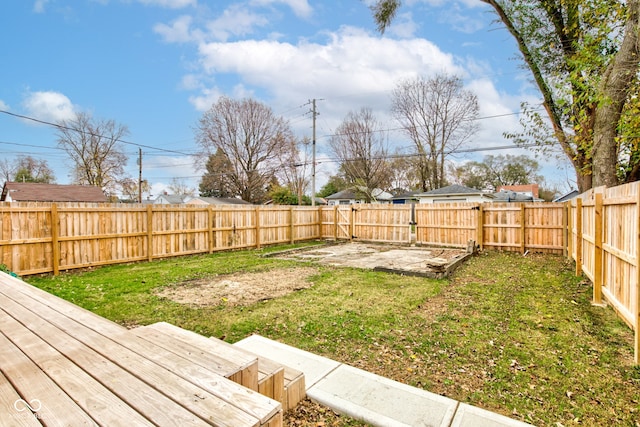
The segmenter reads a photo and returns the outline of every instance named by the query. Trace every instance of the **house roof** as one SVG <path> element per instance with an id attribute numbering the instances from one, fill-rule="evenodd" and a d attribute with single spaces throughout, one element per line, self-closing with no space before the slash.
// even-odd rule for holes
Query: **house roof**
<path id="1" fill-rule="evenodd" d="M 354 189 L 347 189 L 328 196 L 324 199 L 333 200 L 356 200 L 364 198 L 358 195 Z M 377 188 L 372 190 L 372 197 L 377 200 L 391 200 L 393 196 L 389 193 Z"/>
<path id="2" fill-rule="evenodd" d="M 468 187 L 461 185 L 455 184 L 452 185 L 436 189 L 426 192 L 416 194 L 416 196 L 422 197 L 452 195 L 481 195 L 486 197 L 493 198 L 493 195 L 484 192 L 480 190 Z"/>
<path id="3" fill-rule="evenodd" d="M 244 200 L 236 198 L 229 198 L 207 197 L 195 197 L 188 200 L 187 203 L 190 203 L 195 200 L 199 200 L 206 203 L 213 205 L 225 205 L 229 204 L 244 205 L 251 204 Z"/>
<path id="4" fill-rule="evenodd" d="M 511 191 L 519 193 L 531 193 L 535 198 L 539 198 L 539 185 L 536 183 L 532 184 L 520 185 L 505 185 L 497 187 L 496 192 L 499 192 L 503 190 L 507 191 Z"/>
<path id="5" fill-rule="evenodd" d="M 81 185 L 69 185 L 34 183 L 26 183 L 6 182 L 4 186 L 0 197 L 0 201 L 48 202 L 83 202 L 102 203 L 107 202 L 107 198 L 101 188 L 95 186 Z"/>
<path id="6" fill-rule="evenodd" d="M 398 194 L 393 197 L 393 200 L 416 199 L 417 198 L 416 196 L 422 192 L 414 191 L 410 191 L 408 192 L 403 192 Z"/>
<path id="7" fill-rule="evenodd" d="M 355 192 L 350 189 L 346 189 L 348 190 L 343 190 L 325 197 L 325 199 L 333 200 L 342 199 L 346 199 L 351 200 L 356 198 Z"/>
<path id="8" fill-rule="evenodd" d="M 577 190 L 573 190 L 553 200 L 553 202 L 564 202 L 572 199 L 576 197 L 580 194 Z"/>
<path id="9" fill-rule="evenodd" d="M 507 190 L 500 190 L 494 194 L 496 201 L 501 202 L 499 201 L 514 202 L 528 202 L 540 200 L 531 193 L 526 193 L 518 192 Z"/>
<path id="10" fill-rule="evenodd" d="M 157 203 L 160 199 L 164 199 L 168 204 L 180 204 L 184 203 L 185 196 L 179 195 L 174 195 L 162 194 L 155 199 L 154 203 Z"/>

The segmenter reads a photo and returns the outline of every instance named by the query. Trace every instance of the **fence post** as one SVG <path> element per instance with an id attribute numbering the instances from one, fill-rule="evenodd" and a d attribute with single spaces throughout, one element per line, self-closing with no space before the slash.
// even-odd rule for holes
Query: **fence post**
<path id="1" fill-rule="evenodd" d="M 338 227 L 339 229 L 338 220 L 338 205 L 335 205 L 334 208 L 334 241 L 336 241 L 337 243 L 338 237 Z"/>
<path id="2" fill-rule="evenodd" d="M 602 249 L 603 243 L 603 197 L 602 193 L 595 193 L 595 234 L 594 232 L 595 247 L 593 295 L 593 305 L 602 305 L 602 269 L 603 253 Z"/>
<path id="3" fill-rule="evenodd" d="M 214 209 L 212 205 L 211 204 L 208 208 L 208 222 L 209 230 L 208 234 L 209 244 L 209 254 L 213 253 L 214 249 L 215 240 L 214 239 Z"/>
<path id="4" fill-rule="evenodd" d="M 636 311 L 635 316 L 634 361 L 636 365 L 640 365 L 640 187 L 636 186 L 637 191 L 636 200 L 636 275 Z"/>
<path id="5" fill-rule="evenodd" d="M 477 219 L 477 239 L 478 239 L 477 243 L 481 251 L 483 250 L 484 236 L 484 203 L 479 203 Z"/>
<path id="6" fill-rule="evenodd" d="M 293 244 L 295 243 L 295 234 L 294 215 L 294 208 L 292 205 L 290 208 L 290 243 Z"/>
<path id="7" fill-rule="evenodd" d="M 147 206 L 147 257 L 148 261 L 153 261 L 153 207 L 151 204 Z"/>
<path id="8" fill-rule="evenodd" d="M 354 206 L 352 204 L 350 212 L 349 227 L 349 241 L 352 242 L 354 238 L 355 226 L 355 214 L 356 210 Z"/>
<path id="9" fill-rule="evenodd" d="M 56 277 L 59 273 L 60 259 L 60 249 L 59 238 L 60 228 L 59 217 L 56 203 L 51 204 L 51 221 L 52 229 L 51 227 L 52 243 L 52 261 L 53 273 Z"/>
<path id="10" fill-rule="evenodd" d="M 570 257 L 569 244 L 569 238 L 570 234 L 569 229 L 570 204 L 571 202 L 565 202 L 563 206 L 562 214 L 563 240 L 562 244 L 563 248 L 563 256 L 568 258 Z"/>
<path id="11" fill-rule="evenodd" d="M 260 225 L 260 210 L 259 206 L 255 206 L 255 233 L 256 245 L 256 249 L 260 249 L 261 247 L 260 237 L 261 232 Z"/>
<path id="12" fill-rule="evenodd" d="M 526 220 L 525 209 L 525 205 L 524 203 L 520 203 L 520 235 L 521 245 L 520 250 L 522 254 L 524 254 L 526 250 L 526 226 L 525 222 Z"/>
<path id="13" fill-rule="evenodd" d="M 582 273 L 582 209 L 582 199 L 578 198 L 576 202 L 576 216 L 575 214 L 576 222 L 575 226 L 576 228 L 576 237 L 575 254 L 576 270 L 575 272 L 576 276 L 580 276 Z"/>

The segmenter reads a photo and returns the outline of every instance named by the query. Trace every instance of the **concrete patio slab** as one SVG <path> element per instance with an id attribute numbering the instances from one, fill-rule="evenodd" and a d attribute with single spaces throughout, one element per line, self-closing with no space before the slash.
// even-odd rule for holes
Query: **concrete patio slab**
<path id="1" fill-rule="evenodd" d="M 414 387 L 388 379 L 354 367 L 256 335 L 253 335 L 234 344 L 305 373 L 308 397 L 338 412 L 366 422 L 374 426 L 387 427 L 522 427 L 530 425 L 525 423 Z"/>
<path id="2" fill-rule="evenodd" d="M 514 419 L 463 403 L 460 403 L 451 427 L 531 427 L 531 425 Z"/>
<path id="3" fill-rule="evenodd" d="M 311 399 L 342 413 L 377 426 L 401 427 L 416 426 L 448 427 L 452 421 L 458 405 L 457 401 L 413 387 L 346 365 L 341 365 L 312 387 L 307 390 L 307 394 Z"/>

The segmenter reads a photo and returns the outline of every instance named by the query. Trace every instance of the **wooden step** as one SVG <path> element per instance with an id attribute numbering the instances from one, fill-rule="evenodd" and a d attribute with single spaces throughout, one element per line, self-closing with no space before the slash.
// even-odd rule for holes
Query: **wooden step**
<path id="1" fill-rule="evenodd" d="M 286 410 L 286 386 L 285 373 L 286 367 L 272 360 L 260 356 L 241 348 L 225 342 L 213 337 L 209 338 L 220 345 L 233 347 L 237 351 L 241 351 L 251 357 L 257 357 L 258 363 L 258 391 L 262 394 L 282 403 L 284 409 Z"/>
<path id="2" fill-rule="evenodd" d="M 284 372 L 284 380 L 282 398 L 270 397 L 281 402 L 284 410 L 287 411 L 296 407 L 298 403 L 306 397 L 306 387 L 304 373 L 300 371 L 260 355 L 234 344 L 236 348 L 241 349 L 251 355 L 257 355 L 258 359 L 258 367 L 259 375 L 267 376 L 269 372 L 273 370 L 277 367 L 282 367 Z"/>
<path id="3" fill-rule="evenodd" d="M 207 368 L 251 390 L 258 391 L 258 363 L 257 356 L 249 354 L 233 347 L 221 346 L 203 336 L 165 322 L 160 322 L 132 329 L 131 332 L 144 339 L 175 353 L 206 364 Z"/>

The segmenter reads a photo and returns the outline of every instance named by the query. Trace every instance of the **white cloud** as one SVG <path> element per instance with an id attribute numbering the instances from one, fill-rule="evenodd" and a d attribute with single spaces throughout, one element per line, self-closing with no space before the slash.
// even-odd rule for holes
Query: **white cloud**
<path id="1" fill-rule="evenodd" d="M 45 7 L 49 0 L 36 0 L 33 7 L 33 11 L 36 13 L 44 13 L 45 11 Z"/>
<path id="2" fill-rule="evenodd" d="M 475 15 L 470 15 L 466 13 L 466 10 L 462 10 L 460 6 L 455 4 L 450 7 L 442 11 L 438 19 L 440 23 L 446 24 L 450 25 L 453 29 L 463 33 L 470 34 L 475 32 L 485 27 L 485 23 Z"/>
<path id="3" fill-rule="evenodd" d="M 224 10 L 220 16 L 216 19 L 208 21 L 205 25 L 205 31 L 194 27 L 194 18 L 188 15 L 184 15 L 177 18 L 169 24 L 161 23 L 155 25 L 153 29 L 157 34 L 161 35 L 164 41 L 171 43 L 202 42 L 206 40 L 226 41 L 232 37 L 251 35 L 257 28 L 266 26 L 270 23 L 267 18 L 251 11 L 239 4 L 235 4 Z"/>
<path id="4" fill-rule="evenodd" d="M 277 3 L 281 3 L 286 5 L 291 8 L 295 15 L 299 17 L 307 18 L 311 16 L 313 12 L 312 8 L 309 4 L 307 0 L 253 0 L 251 3 L 255 5 L 265 6 Z"/>
<path id="5" fill-rule="evenodd" d="M 29 116 L 42 120 L 55 123 L 64 120 L 68 120 L 73 118 L 75 114 L 75 108 L 68 97 L 61 93 L 52 91 L 39 91 L 37 92 L 30 92 L 25 98 L 22 104 Z"/>
<path id="6" fill-rule="evenodd" d="M 402 38 L 409 38 L 414 37 L 418 29 L 418 26 L 413 19 L 411 12 L 407 12 L 398 15 L 398 16 L 391 25 L 386 31 L 386 33 Z"/>
<path id="7" fill-rule="evenodd" d="M 4 101 L 0 100 L 0 109 L 5 111 L 9 111 L 10 109 L 8 105 Z"/>
<path id="8" fill-rule="evenodd" d="M 242 5 L 231 5 L 231 6 L 225 10 L 221 16 L 214 20 L 209 22 L 206 26 L 209 34 L 213 40 L 225 41 L 234 36 L 242 36 L 250 34 L 254 32 L 256 27 L 262 27 L 269 24 L 267 18 L 259 14 L 252 12 Z"/>
<path id="9" fill-rule="evenodd" d="M 166 42 L 173 43 L 184 43 L 192 41 L 197 37 L 191 31 L 192 16 L 184 15 L 176 19 L 169 25 L 161 23 L 154 26 L 153 30 L 160 35 Z"/>
<path id="10" fill-rule="evenodd" d="M 380 121 L 388 118 L 389 102 L 390 93 L 400 79 L 414 77 L 419 74 L 430 75 L 440 72 L 461 74 L 465 71 L 457 64 L 453 56 L 442 51 L 432 43 L 423 39 L 398 40 L 374 37 L 364 31 L 344 26 L 339 32 L 329 34 L 326 43 L 312 43 L 304 41 L 294 44 L 270 40 L 247 40 L 229 43 L 202 43 L 199 48 L 203 75 L 209 76 L 235 75 L 244 86 L 269 99 L 269 104 L 276 110 L 288 110 L 314 97 L 324 99 L 320 106 L 322 110 L 322 127 L 328 132 L 335 128 L 348 112 L 366 106 L 381 116 Z M 298 123 L 304 133 L 308 134 L 308 123 Z M 210 92 L 201 94 L 210 101 Z"/>
<path id="11" fill-rule="evenodd" d="M 176 9 L 185 8 L 189 6 L 197 6 L 197 0 L 137 0 L 142 4 L 154 6 L 158 6 L 166 8 Z"/>

